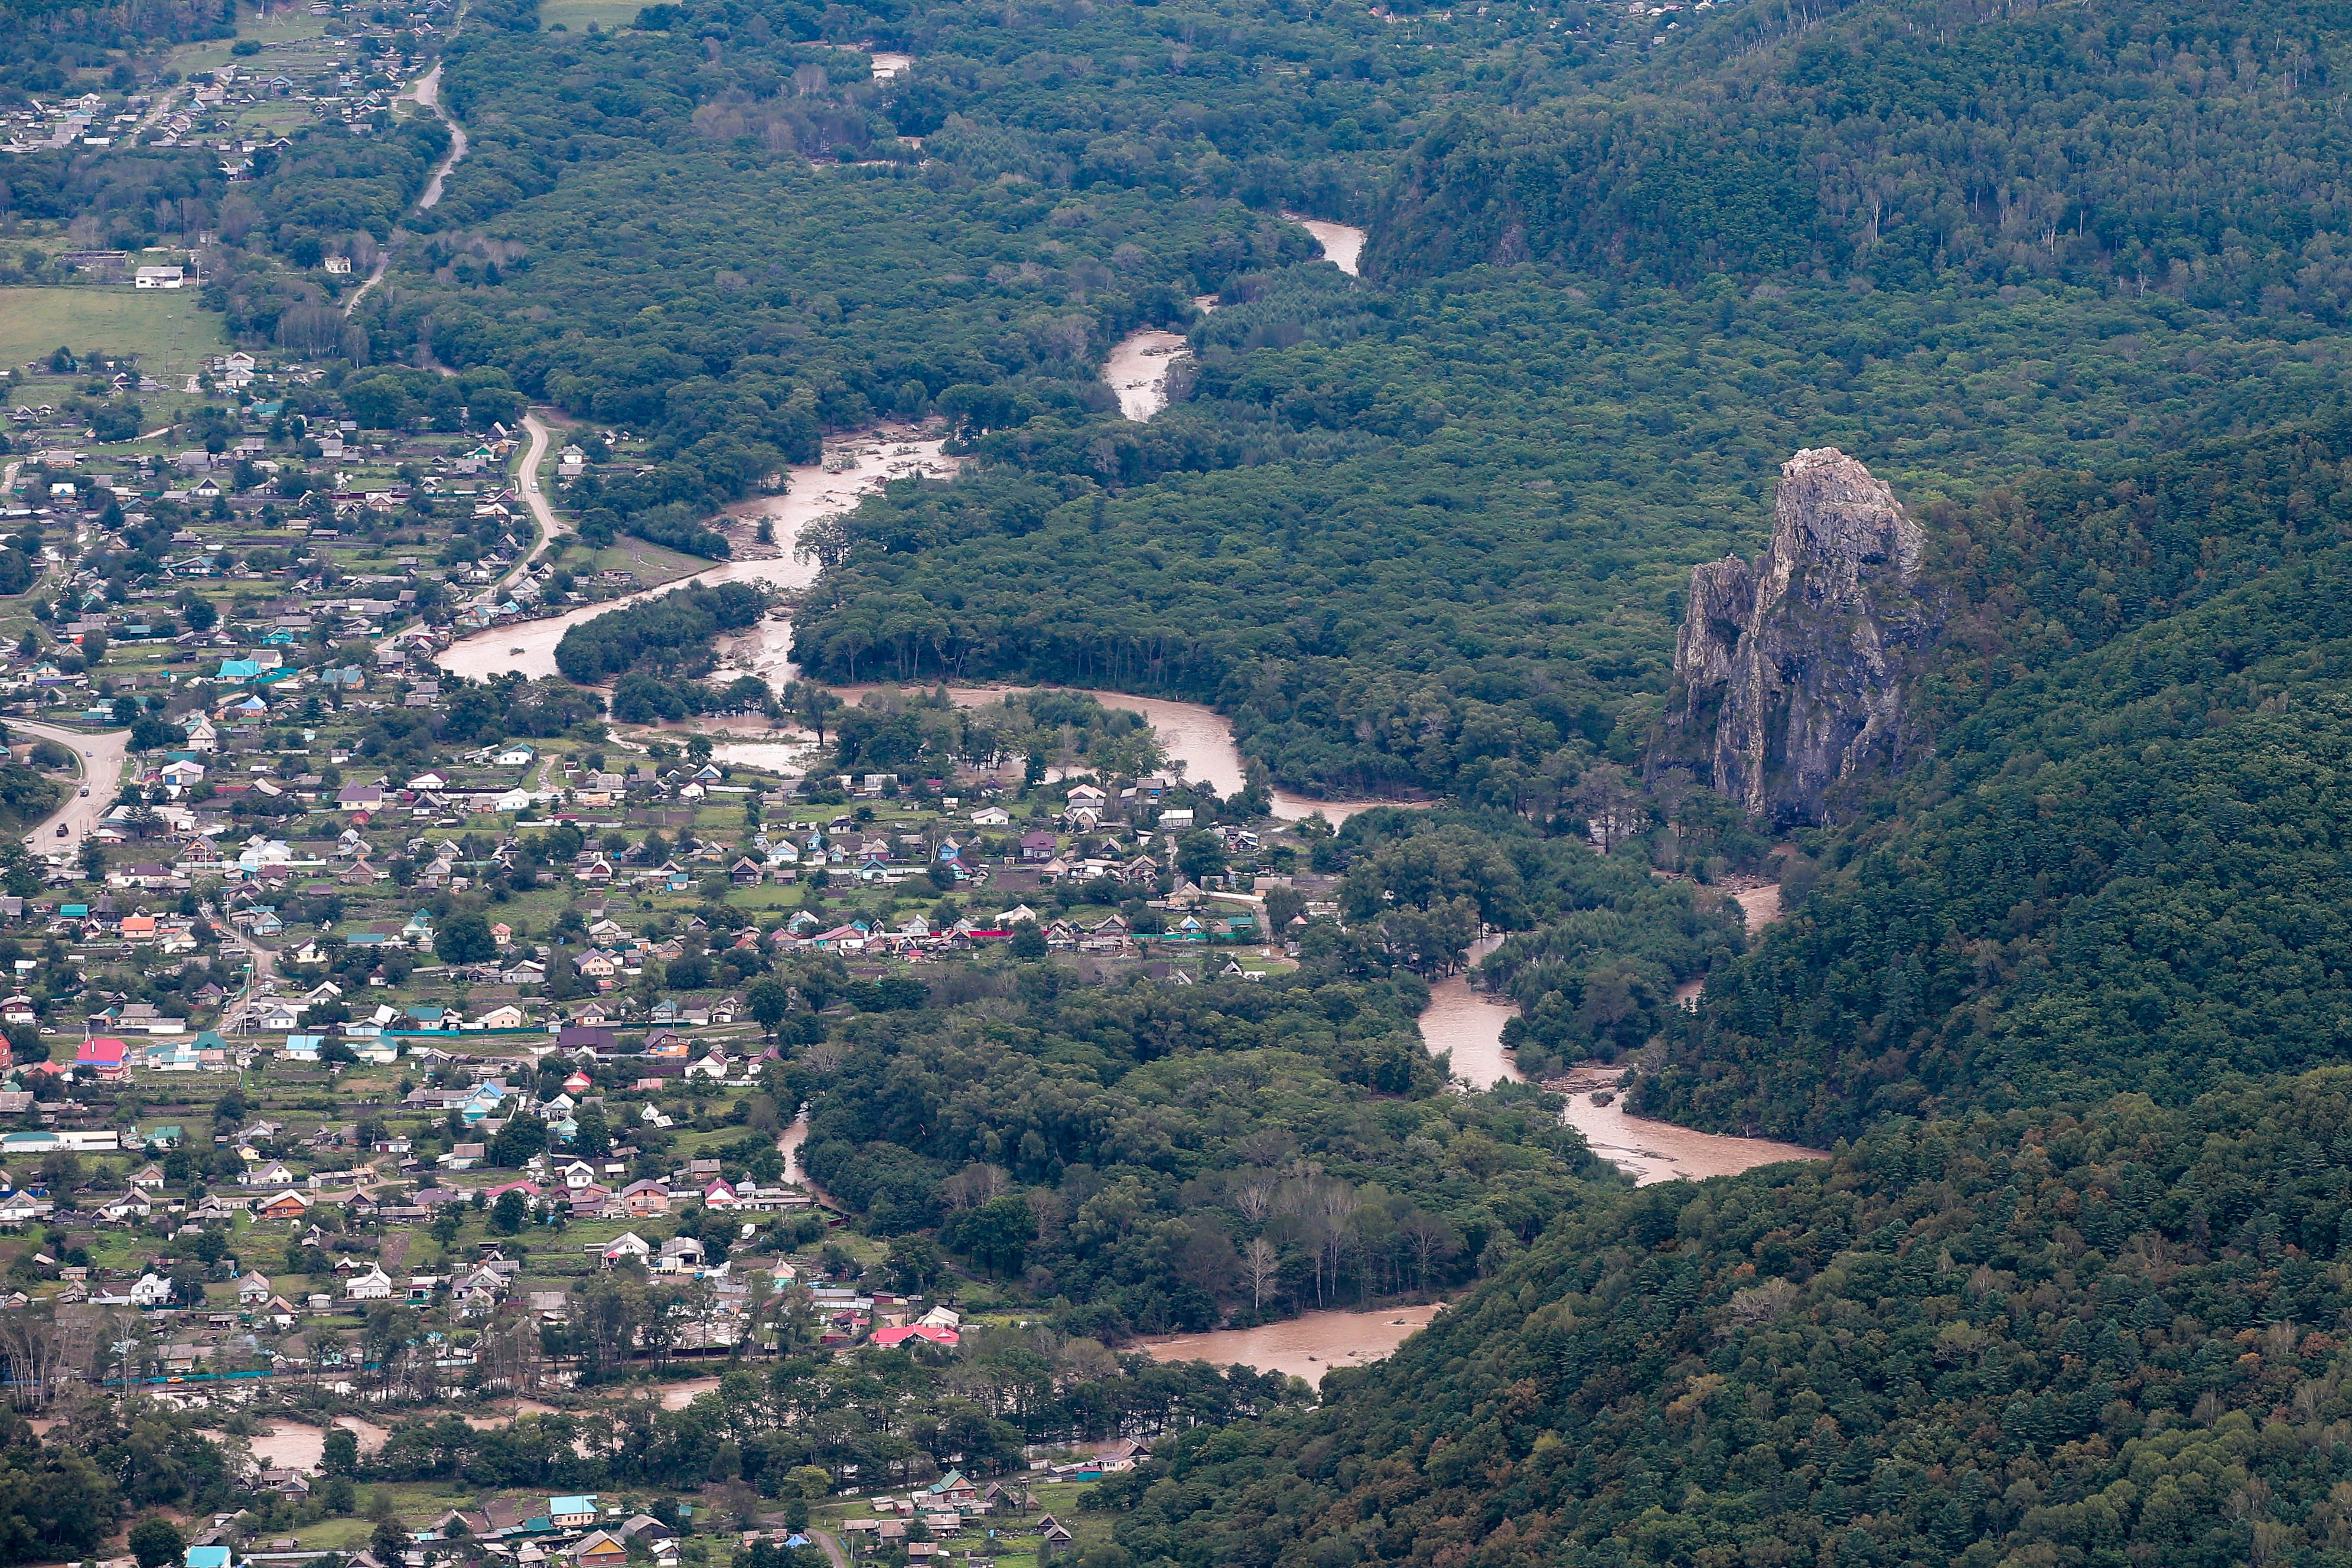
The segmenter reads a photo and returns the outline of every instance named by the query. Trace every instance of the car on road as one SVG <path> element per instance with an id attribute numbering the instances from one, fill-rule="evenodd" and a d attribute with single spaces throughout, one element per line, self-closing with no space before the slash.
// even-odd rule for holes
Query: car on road
<path id="1" fill-rule="evenodd" d="M 56 831 L 56 836 L 60 838 L 68 836 L 69 831 L 68 825 L 62 822 L 58 825 Z"/>
<path id="2" fill-rule="evenodd" d="M 89 789 L 88 786 L 84 786 L 79 790 L 79 795 L 86 798 L 89 793 Z"/>

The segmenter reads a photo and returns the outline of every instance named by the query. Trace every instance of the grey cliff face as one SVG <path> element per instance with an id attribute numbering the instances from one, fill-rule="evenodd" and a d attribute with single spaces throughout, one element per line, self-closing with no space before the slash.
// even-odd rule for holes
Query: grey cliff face
<path id="1" fill-rule="evenodd" d="M 1771 545 L 1754 564 L 1731 557 L 1693 568 L 1688 612 L 1676 646 L 1675 690 L 1651 758 L 1651 768 L 1680 765 L 1743 805 L 1751 816 L 1785 826 L 1827 821 L 1835 785 L 1868 771 L 1898 771 L 1916 739 L 1906 736 L 1904 697 L 1911 662 L 1941 628 L 1941 606 L 1921 580 L 1924 536 L 1885 485 L 1857 461 L 1832 448 L 1801 450 L 1782 465 Z"/>

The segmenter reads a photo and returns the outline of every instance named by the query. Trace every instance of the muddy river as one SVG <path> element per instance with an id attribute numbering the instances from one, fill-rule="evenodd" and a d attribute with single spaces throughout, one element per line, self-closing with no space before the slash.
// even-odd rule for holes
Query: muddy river
<path id="1" fill-rule="evenodd" d="M 788 589 L 808 586 L 819 572 L 814 561 L 793 559 L 793 549 L 805 526 L 845 509 L 894 477 L 954 472 L 956 460 L 941 455 L 940 440 L 914 440 L 911 433 L 885 430 L 841 443 L 828 451 L 834 472 L 819 465 L 793 468 L 786 495 L 742 502 L 728 509 L 731 516 L 771 523 L 782 558 L 726 561 L 674 583 L 555 616 L 492 629 L 457 640 L 436 658 L 439 668 L 477 680 L 514 670 L 534 679 L 555 675 L 554 649 L 570 627 L 690 582 L 713 585 L 731 581 L 763 582 Z M 1220 794 L 1231 794 L 1245 782 L 1244 768 L 1228 721 L 1206 706 L 1097 690 L 1099 699 L 1140 713 L 1156 728 L 1171 763 L 1181 761 L 1187 777 L 1213 783 Z M 779 687 L 795 674 L 789 658 L 792 631 L 789 620 L 772 614 L 747 633 L 721 641 L 719 679 L 751 673 Z M 808 758 L 808 741 L 757 733 L 761 720 L 702 721 L 689 727 L 733 732 L 713 750 L 720 760 L 798 773 Z M 1276 789 L 1272 804 L 1277 819 L 1295 821 L 1318 811 L 1334 824 L 1382 800 L 1317 800 Z M 978 706 L 998 700 L 1005 688 L 966 687 L 952 694 L 959 706 Z M 875 686 L 837 687 L 845 699 L 855 703 Z"/>
<path id="2" fill-rule="evenodd" d="M 1466 974 L 1449 977 L 1432 985 L 1430 1004 L 1419 1021 L 1425 1040 L 1432 1052 L 1452 1051 L 1452 1075 L 1475 1089 L 1488 1089 L 1497 1082 L 1521 1081 L 1522 1075 L 1502 1041 L 1503 1028 L 1516 1013 L 1515 1006 L 1475 988 Z M 1474 967 L 1501 945 L 1502 936 L 1489 936 L 1472 945 L 1467 955 Z"/>
<path id="3" fill-rule="evenodd" d="M 1335 1366 L 1366 1364 L 1388 1356 L 1414 1331 L 1427 1325 L 1444 1307 L 1440 1303 L 1368 1312 L 1328 1311 L 1310 1312 L 1293 1320 L 1246 1329 L 1220 1331 L 1146 1340 L 1142 1348 L 1160 1362 L 1206 1361 L 1220 1366 L 1244 1364 L 1261 1372 L 1279 1371 L 1319 1385 L 1324 1374 Z"/>
<path id="4" fill-rule="evenodd" d="M 1086 691 L 1106 705 L 1139 713 L 1154 730 L 1172 766 L 1181 762 L 1185 779 L 1208 782 L 1222 795 L 1231 794 L 1246 784 L 1246 770 L 1228 720 L 1206 706 L 1094 688 L 1073 688 Z M 1318 811 L 1335 825 L 1355 813 L 1383 804 L 1421 805 L 1425 801 L 1334 800 L 1298 796 L 1276 788 L 1272 794 L 1272 814 L 1280 821 L 1299 821 Z M 1016 688 L 1003 686 L 951 687 L 950 699 L 959 706 L 982 706 L 994 702 Z M 860 686 L 835 688 L 852 703 L 880 688 Z"/>
<path id="5" fill-rule="evenodd" d="M 1185 339 L 1179 334 L 1157 329 L 1144 329 L 1131 334 L 1114 347 L 1105 365 L 1104 379 L 1118 397 L 1122 416 L 1133 422 L 1147 422 L 1168 404 L 1167 382 L 1171 366 L 1185 354 Z"/>
<path id="6" fill-rule="evenodd" d="M 1783 1160 L 1824 1158 L 1822 1152 L 1772 1141 L 1712 1134 L 1627 1114 L 1622 1103 L 1621 1067 L 1588 1062 L 1573 1070 L 1565 1081 L 1546 1081 L 1569 1099 L 1563 1119 L 1581 1132 L 1596 1154 L 1636 1177 L 1637 1185 L 1733 1174 Z M 1431 1003 L 1419 1020 L 1424 1040 L 1433 1053 L 1451 1052 L 1453 1076 L 1477 1090 L 1524 1076 L 1502 1042 L 1502 1030 L 1517 1009 L 1474 988 L 1466 976 L 1455 976 L 1433 985 Z M 1778 888 L 1768 886 L 1737 894 L 1752 930 L 1779 915 Z M 1491 936 L 1472 948 L 1474 964 L 1500 944 Z"/>
<path id="7" fill-rule="evenodd" d="M 819 570 L 814 561 L 794 559 L 791 549 L 805 525 L 846 509 L 892 478 L 953 472 L 955 462 L 941 455 L 940 440 L 915 440 L 911 434 L 885 431 L 842 444 L 834 459 L 838 472 L 819 465 L 791 468 L 787 494 L 741 502 L 727 510 L 749 520 L 768 519 L 784 554 L 779 559 L 730 560 L 662 587 L 553 617 L 489 630 L 457 641 L 436 658 L 441 668 L 478 680 L 513 670 L 536 679 L 555 674 L 554 649 L 570 626 L 690 582 L 711 585 L 732 581 L 764 582 L 788 588 L 805 587 Z M 768 621 L 749 638 L 737 640 L 733 652 L 749 658 L 745 667 L 772 670 L 772 679 L 781 679 L 790 627 L 782 622 Z"/>
<path id="8" fill-rule="evenodd" d="M 1294 213 L 1285 212 L 1283 216 L 1308 231 L 1321 245 L 1325 258 L 1349 276 L 1359 276 L 1360 256 L 1367 238 L 1365 230 L 1327 221 L 1308 218 Z"/>

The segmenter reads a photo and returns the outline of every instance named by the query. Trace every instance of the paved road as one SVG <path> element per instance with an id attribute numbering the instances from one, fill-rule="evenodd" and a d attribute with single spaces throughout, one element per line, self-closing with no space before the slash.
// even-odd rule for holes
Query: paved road
<path id="1" fill-rule="evenodd" d="M 8 719 L 7 727 L 58 741 L 71 749 L 80 766 L 88 794 L 69 794 L 62 806 L 26 833 L 25 842 L 39 853 L 71 852 L 78 850 L 79 840 L 97 824 L 117 799 L 128 749 L 129 730 L 88 734 L 34 721 Z M 56 832 L 60 822 L 68 830 L 62 839 Z"/>

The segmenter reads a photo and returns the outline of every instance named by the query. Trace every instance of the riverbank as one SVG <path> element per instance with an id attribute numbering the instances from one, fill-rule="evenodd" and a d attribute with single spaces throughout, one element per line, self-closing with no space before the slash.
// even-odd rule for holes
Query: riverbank
<path id="1" fill-rule="evenodd" d="M 1737 1174 L 1763 1166 L 1792 1160 L 1824 1160 L 1826 1152 L 1766 1139 L 1726 1136 L 1627 1114 L 1622 1085 L 1623 1066 L 1590 1061 L 1572 1070 L 1563 1080 L 1547 1080 L 1545 1086 L 1565 1094 L 1568 1103 L 1562 1119 L 1580 1132 L 1595 1153 L 1634 1177 L 1637 1186 Z"/>
<path id="2" fill-rule="evenodd" d="M 513 671 L 533 679 L 555 675 L 554 648 L 572 626 L 690 584 L 712 586 L 727 582 L 753 582 L 785 590 L 803 588 L 815 580 L 820 566 L 795 552 L 808 526 L 847 508 L 890 480 L 922 473 L 952 474 L 958 463 L 943 455 L 941 438 L 921 438 L 911 429 L 884 427 L 832 448 L 832 462 L 790 468 L 785 494 L 747 500 L 727 508 L 727 515 L 753 525 L 766 521 L 782 552 L 777 558 L 719 562 L 675 582 L 551 616 L 499 626 L 457 640 L 436 658 L 440 669 L 478 680 Z M 744 668 L 779 684 L 789 673 L 790 622 L 771 617 L 724 651 Z"/>
<path id="3" fill-rule="evenodd" d="M 1318 1385 L 1333 1367 L 1367 1365 L 1393 1353 L 1412 1333 L 1432 1322 L 1445 1304 L 1438 1303 L 1361 1312 L 1322 1311 L 1257 1327 L 1154 1338 L 1141 1342 L 1141 1346 L 1154 1360 L 1165 1363 L 1206 1361 L 1217 1366 L 1245 1365 L 1260 1372 L 1281 1372 Z"/>

